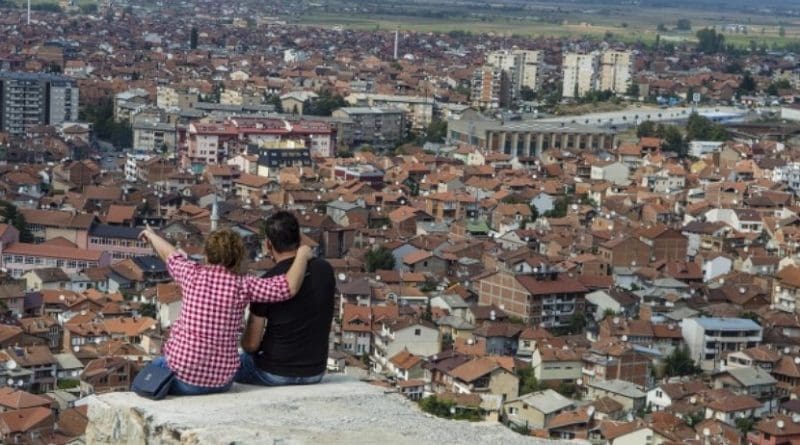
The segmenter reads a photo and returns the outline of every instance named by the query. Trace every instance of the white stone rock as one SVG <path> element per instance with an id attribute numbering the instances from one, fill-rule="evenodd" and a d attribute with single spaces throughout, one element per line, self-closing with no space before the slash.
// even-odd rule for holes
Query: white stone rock
<path id="1" fill-rule="evenodd" d="M 403 445 L 498 444 L 509 445 L 554 444 L 558 442 L 526 437 L 513 432 L 498 423 L 455 421 L 427 417 L 411 402 L 396 394 L 385 394 L 381 388 L 343 377 L 330 376 L 317 385 L 265 388 L 236 384 L 230 392 L 223 394 L 188 397 L 171 397 L 157 402 L 141 398 L 131 393 L 112 393 L 89 398 L 89 424 L 85 435 L 89 445 L 207 445 L 230 444 L 301 445 L 356 444 Z"/>

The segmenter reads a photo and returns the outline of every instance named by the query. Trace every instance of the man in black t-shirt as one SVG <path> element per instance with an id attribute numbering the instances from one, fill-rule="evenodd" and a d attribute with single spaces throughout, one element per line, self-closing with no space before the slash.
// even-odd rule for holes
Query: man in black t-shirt
<path id="1" fill-rule="evenodd" d="M 323 378 L 327 365 L 329 338 L 334 306 L 335 278 L 331 265 L 323 259 L 315 258 L 308 265 L 305 281 L 295 297 L 279 303 L 254 303 L 250 305 L 250 314 L 242 341 L 242 346 L 245 351 L 241 356 L 241 366 L 234 379 L 239 383 L 273 386 L 317 383 Z M 291 265 L 300 243 L 299 225 L 295 216 L 287 212 L 278 212 L 266 220 L 266 247 L 276 263 L 266 276 L 285 274 Z"/>

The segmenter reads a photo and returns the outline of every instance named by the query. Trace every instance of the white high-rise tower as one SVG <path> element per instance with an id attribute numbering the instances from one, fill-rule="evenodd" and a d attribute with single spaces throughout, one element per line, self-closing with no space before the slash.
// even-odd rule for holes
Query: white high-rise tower
<path id="1" fill-rule="evenodd" d="M 395 61 L 398 59 L 399 39 L 399 28 L 397 28 L 395 32 L 393 57 Z"/>

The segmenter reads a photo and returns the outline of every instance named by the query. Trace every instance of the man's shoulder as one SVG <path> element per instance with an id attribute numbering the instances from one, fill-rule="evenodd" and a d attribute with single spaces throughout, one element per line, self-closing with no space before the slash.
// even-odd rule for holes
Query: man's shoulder
<path id="1" fill-rule="evenodd" d="M 308 268 L 314 272 L 325 273 L 333 274 L 333 268 L 329 262 L 322 258 L 313 258 L 310 262 Z"/>

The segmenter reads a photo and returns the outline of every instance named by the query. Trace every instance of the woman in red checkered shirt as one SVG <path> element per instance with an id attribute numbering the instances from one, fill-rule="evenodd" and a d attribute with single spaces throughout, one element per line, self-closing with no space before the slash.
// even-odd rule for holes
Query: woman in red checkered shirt
<path id="1" fill-rule="evenodd" d="M 166 262 L 170 275 L 181 286 L 182 296 L 180 315 L 171 327 L 169 338 L 163 349 L 163 355 L 153 362 L 174 371 L 175 377 L 169 393 L 176 395 L 196 395 L 228 391 L 239 366 L 238 339 L 245 307 L 251 302 L 280 302 L 293 297 L 301 287 L 307 264 L 313 255 L 307 246 L 302 246 L 286 275 L 264 279 L 242 274 L 242 264 L 246 254 L 243 241 L 239 235 L 227 229 L 218 230 L 210 234 L 205 244 L 206 265 L 189 260 L 185 255 L 149 228 L 142 232 L 141 237 L 148 240 L 156 251 Z"/>

